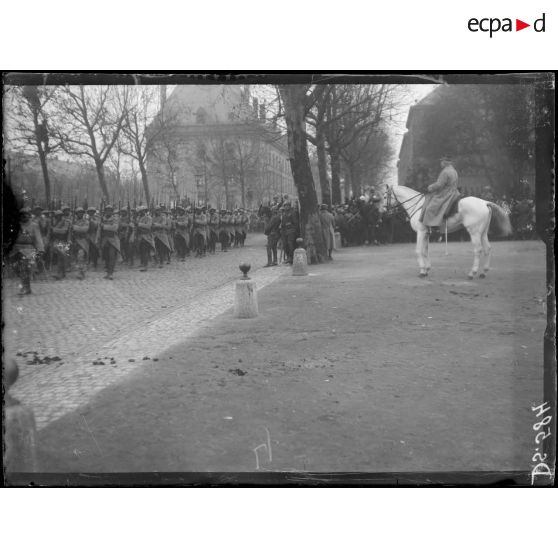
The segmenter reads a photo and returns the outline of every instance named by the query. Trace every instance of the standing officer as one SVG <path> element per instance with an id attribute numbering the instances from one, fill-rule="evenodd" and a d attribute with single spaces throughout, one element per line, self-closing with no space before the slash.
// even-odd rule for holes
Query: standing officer
<path id="1" fill-rule="evenodd" d="M 20 211 L 21 220 L 19 233 L 12 251 L 11 262 L 17 275 L 20 280 L 19 296 L 32 294 L 30 283 L 31 283 L 31 269 L 34 262 L 37 258 L 41 257 L 44 250 L 44 246 L 39 227 L 37 223 L 31 219 L 31 213 L 29 208 L 25 208 Z"/>
<path id="2" fill-rule="evenodd" d="M 99 230 L 98 237 L 100 238 L 99 245 L 99 249 L 105 264 L 106 275 L 103 278 L 112 280 L 117 257 L 120 252 L 120 240 L 118 236 L 118 231 L 119 225 L 118 218 L 113 212 L 113 208 L 110 204 L 105 207 L 104 214 L 99 224 Z"/>
<path id="3" fill-rule="evenodd" d="M 285 252 L 287 260 L 287 263 L 292 264 L 295 246 L 295 241 L 299 233 L 299 225 L 298 216 L 292 207 L 291 202 L 286 200 L 283 204 L 284 209 L 281 221 L 281 232 L 283 243 L 283 248 Z"/>
<path id="4" fill-rule="evenodd" d="M 280 236 L 280 232 L 281 218 L 279 214 L 278 206 L 274 206 L 271 210 L 271 216 L 267 219 L 265 224 L 264 233 L 267 237 L 267 243 L 266 247 L 267 253 L 267 263 L 265 267 L 276 266 L 278 265 L 277 256 L 277 247 Z"/>

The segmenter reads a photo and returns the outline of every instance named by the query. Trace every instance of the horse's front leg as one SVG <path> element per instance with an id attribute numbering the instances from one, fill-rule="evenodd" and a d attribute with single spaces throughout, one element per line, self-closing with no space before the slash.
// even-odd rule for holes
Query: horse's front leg
<path id="1" fill-rule="evenodd" d="M 426 277 L 428 273 L 427 262 L 427 231 L 417 231 L 417 238 L 416 251 L 419 267 L 419 277 Z"/>
<path id="2" fill-rule="evenodd" d="M 481 237 L 480 233 L 476 232 L 471 234 L 471 240 L 473 247 L 473 265 L 471 270 L 468 275 L 468 279 L 473 279 L 477 275 L 480 263 L 480 256 L 482 252 L 482 246 Z"/>

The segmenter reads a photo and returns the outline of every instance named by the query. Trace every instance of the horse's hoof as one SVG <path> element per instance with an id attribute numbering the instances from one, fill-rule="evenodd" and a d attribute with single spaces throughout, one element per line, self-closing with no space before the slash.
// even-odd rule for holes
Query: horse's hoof
<path id="1" fill-rule="evenodd" d="M 419 277 L 422 278 L 423 278 L 427 277 L 427 273 L 421 272 L 420 274 L 419 272 Z"/>
<path id="2" fill-rule="evenodd" d="M 469 280 L 473 280 L 474 278 L 474 274 L 468 274 L 468 278 Z"/>
<path id="3" fill-rule="evenodd" d="M 479 278 L 484 278 L 486 277 L 485 273 L 480 273 L 479 276 Z"/>

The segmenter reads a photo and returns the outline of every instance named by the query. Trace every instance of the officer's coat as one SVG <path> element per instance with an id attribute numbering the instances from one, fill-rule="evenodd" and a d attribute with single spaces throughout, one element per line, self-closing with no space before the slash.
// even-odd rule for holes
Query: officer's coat
<path id="1" fill-rule="evenodd" d="M 422 217 L 422 221 L 424 225 L 433 227 L 442 225 L 444 216 L 459 194 L 457 189 L 458 179 L 458 174 L 453 166 L 449 165 L 442 169 L 436 182 L 428 186 L 428 193 L 425 200 Z"/>
<path id="2" fill-rule="evenodd" d="M 88 233 L 89 229 L 89 222 L 84 216 L 83 218 L 76 220 L 72 226 L 73 228 L 73 237 L 75 244 L 87 254 L 89 253 L 89 247 L 90 245 L 87 233 Z"/>
<path id="3" fill-rule="evenodd" d="M 320 219 L 322 228 L 322 232 L 325 245 L 328 252 L 334 248 L 334 236 L 335 220 L 332 214 L 331 214 L 326 210 L 320 210 Z"/>
<path id="4" fill-rule="evenodd" d="M 119 253 L 121 250 L 120 243 L 120 239 L 118 235 L 119 221 L 118 217 L 114 214 L 109 217 L 103 217 L 100 224 L 101 228 L 101 235 L 100 246 L 101 250 L 108 245 L 112 245 Z"/>
<path id="5" fill-rule="evenodd" d="M 153 219 L 152 224 L 154 226 L 152 227 L 154 240 L 159 240 L 170 252 L 171 248 L 170 243 L 168 238 L 167 229 L 167 219 L 165 215 L 156 215 Z"/>
<path id="6" fill-rule="evenodd" d="M 152 217 L 146 214 L 139 217 L 137 221 L 137 232 L 138 244 L 144 241 L 150 245 L 153 250 L 155 250 L 155 245 L 152 232 L 152 226 L 153 222 Z"/>
<path id="7" fill-rule="evenodd" d="M 16 242 L 13 249 L 13 253 L 19 253 L 28 258 L 34 255 L 34 251 L 43 252 L 44 250 L 44 245 L 39 226 L 36 222 L 31 220 L 26 223 L 22 223 Z"/>

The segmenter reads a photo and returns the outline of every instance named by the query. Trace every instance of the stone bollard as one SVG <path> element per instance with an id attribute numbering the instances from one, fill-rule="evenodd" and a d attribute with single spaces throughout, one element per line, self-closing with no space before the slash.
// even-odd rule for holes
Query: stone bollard
<path id="1" fill-rule="evenodd" d="M 3 369 L 5 392 L 5 434 L 4 441 L 5 445 L 4 462 L 5 467 L 8 472 L 37 472 L 36 441 L 36 426 L 33 412 L 24 406 L 9 394 L 9 390 L 18 378 L 19 372 L 17 364 L 13 359 L 5 359 Z"/>
<path id="2" fill-rule="evenodd" d="M 242 263 L 239 267 L 244 275 L 241 279 L 236 282 L 235 295 L 234 316 L 237 318 L 253 318 L 258 316 L 258 308 L 256 286 L 256 282 L 248 277 L 247 274 L 251 267 L 250 264 Z"/>
<path id="3" fill-rule="evenodd" d="M 292 276 L 304 276 L 308 275 L 307 265 L 308 267 L 306 250 L 302 246 L 303 242 L 303 238 L 296 238 L 297 247 L 294 251 L 292 271 Z"/>

